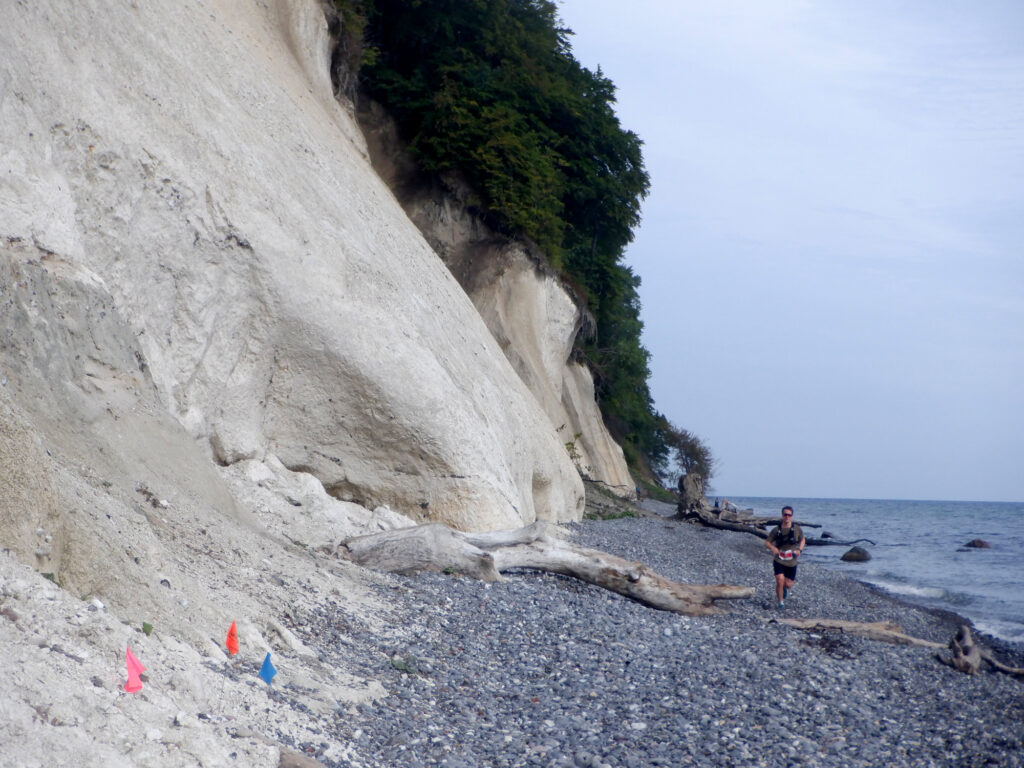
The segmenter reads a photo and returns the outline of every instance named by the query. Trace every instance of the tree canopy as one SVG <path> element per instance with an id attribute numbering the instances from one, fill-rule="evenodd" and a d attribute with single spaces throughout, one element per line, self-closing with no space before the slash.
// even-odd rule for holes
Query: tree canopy
<path id="1" fill-rule="evenodd" d="M 471 201 L 497 230 L 510 237 L 527 237 L 541 247 L 551 264 L 586 303 L 595 320 L 594 334 L 577 342 L 578 352 L 594 372 L 598 399 L 609 428 L 621 442 L 633 467 L 661 466 L 668 452 L 661 416 L 655 412 L 648 387 L 650 353 L 642 346 L 638 278 L 622 259 L 640 219 L 640 204 L 650 188 L 639 137 L 621 126 L 614 111 L 615 87 L 600 71 L 589 71 L 573 58 L 569 41 L 571 31 L 560 26 L 554 1 L 539 0 L 337 0 L 341 12 L 364 30 L 361 86 L 391 113 L 420 167 L 429 172 L 459 172 L 478 196 Z"/>
<path id="2" fill-rule="evenodd" d="M 714 476 L 717 462 L 709 447 L 695 434 L 665 421 L 663 425 L 664 438 L 668 448 L 666 463 L 661 469 L 663 474 L 669 474 L 673 469 L 682 474 L 697 474 L 706 482 Z"/>

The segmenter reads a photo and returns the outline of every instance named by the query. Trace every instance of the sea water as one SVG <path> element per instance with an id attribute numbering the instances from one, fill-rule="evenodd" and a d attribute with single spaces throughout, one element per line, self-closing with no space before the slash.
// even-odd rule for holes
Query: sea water
<path id="1" fill-rule="evenodd" d="M 801 560 L 819 563 L 915 603 L 950 610 L 971 620 L 977 630 L 1005 640 L 1024 645 L 1024 503 L 827 499 L 793 499 L 728 497 L 732 503 L 761 515 L 778 515 L 785 504 L 793 505 L 797 522 L 803 524 L 807 538 L 819 538 L 826 531 L 839 540 L 871 539 L 874 543 L 859 542 L 872 556 L 868 563 L 847 563 L 840 559 L 849 546 L 810 546 Z M 974 539 L 983 539 L 990 548 L 970 548 L 963 546 Z"/>

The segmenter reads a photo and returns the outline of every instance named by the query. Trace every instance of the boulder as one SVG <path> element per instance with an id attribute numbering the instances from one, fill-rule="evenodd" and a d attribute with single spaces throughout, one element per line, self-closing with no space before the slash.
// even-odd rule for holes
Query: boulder
<path id="1" fill-rule="evenodd" d="M 841 560 L 848 562 L 868 562 L 871 558 L 870 553 L 865 549 L 859 546 L 854 546 L 841 556 Z"/>
<path id="2" fill-rule="evenodd" d="M 976 538 L 963 545 L 964 547 L 969 548 L 982 549 L 986 549 L 991 547 L 990 543 L 980 538 Z"/>

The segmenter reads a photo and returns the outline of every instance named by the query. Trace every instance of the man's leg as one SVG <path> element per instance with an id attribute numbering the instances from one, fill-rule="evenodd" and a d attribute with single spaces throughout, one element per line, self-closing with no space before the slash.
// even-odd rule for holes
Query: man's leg
<path id="1" fill-rule="evenodd" d="M 783 593 L 784 599 L 788 598 L 789 591 L 794 585 L 797 573 L 797 566 L 794 565 L 785 572 L 785 581 Z"/>
<path id="2" fill-rule="evenodd" d="M 776 590 L 777 600 L 780 604 L 784 601 L 785 589 L 785 582 L 787 581 L 783 573 L 779 573 L 775 575 L 776 583 Z"/>

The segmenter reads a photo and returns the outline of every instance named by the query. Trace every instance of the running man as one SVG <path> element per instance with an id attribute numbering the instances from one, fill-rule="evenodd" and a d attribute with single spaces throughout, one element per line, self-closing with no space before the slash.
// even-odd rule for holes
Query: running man
<path id="1" fill-rule="evenodd" d="M 806 544 L 806 540 L 800 526 L 793 522 L 793 508 L 788 505 L 782 508 L 782 518 L 780 524 L 773 528 L 764 544 L 774 554 L 773 565 L 775 577 L 778 608 L 782 609 L 789 590 L 795 583 L 797 571 L 797 558 L 801 555 Z"/>

